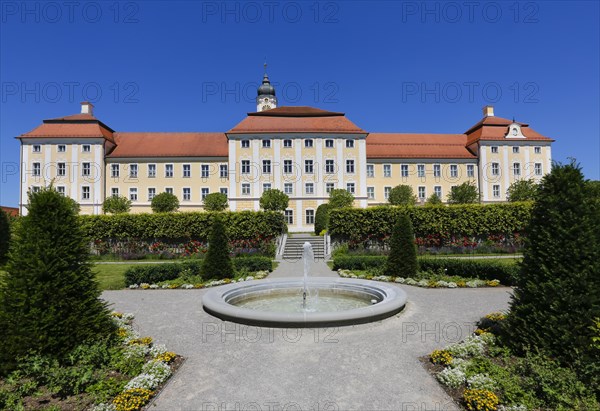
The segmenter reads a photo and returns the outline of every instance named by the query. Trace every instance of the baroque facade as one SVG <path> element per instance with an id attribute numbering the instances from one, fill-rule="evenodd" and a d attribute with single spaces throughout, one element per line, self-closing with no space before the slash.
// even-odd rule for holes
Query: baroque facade
<path id="1" fill-rule="evenodd" d="M 132 212 L 150 212 L 151 199 L 160 192 L 171 192 L 179 198 L 181 211 L 199 211 L 203 209 L 203 197 L 210 193 L 219 191 L 228 195 L 230 210 L 259 210 L 259 197 L 266 189 L 279 189 L 290 196 L 290 204 L 285 213 L 291 232 L 312 230 L 316 208 L 328 199 L 328 191 L 343 187 L 354 194 L 356 207 L 384 204 L 392 187 L 401 184 L 411 185 L 421 203 L 435 192 L 444 202 L 452 187 L 470 180 L 477 186 L 483 203 L 506 201 L 506 190 L 514 181 L 525 178 L 539 179 L 551 169 L 551 139 L 540 134 L 527 125 L 495 116 L 491 106 L 484 107 L 481 120 L 461 134 L 374 133 L 363 130 L 341 113 L 306 107 L 279 106 L 274 89 L 266 73 L 257 94 L 257 109 L 225 133 L 139 132 L 117 132 L 94 116 L 92 103 L 82 102 L 80 114 L 46 120 L 33 130 L 17 137 L 21 143 L 21 179 L 20 212 L 26 214 L 27 192 L 52 183 L 58 190 L 76 200 L 85 214 L 101 214 L 104 199 L 112 195 L 124 195 L 132 200 Z"/>

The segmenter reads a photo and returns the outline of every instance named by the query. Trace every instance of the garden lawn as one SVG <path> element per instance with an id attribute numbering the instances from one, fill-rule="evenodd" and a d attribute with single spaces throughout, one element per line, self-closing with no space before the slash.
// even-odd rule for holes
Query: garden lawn
<path id="1" fill-rule="evenodd" d="M 133 266 L 137 267 L 140 266 L 146 266 L 150 264 L 132 264 L 125 263 L 121 264 L 98 264 L 94 265 L 93 270 L 96 274 L 97 279 L 101 290 L 113 290 L 122 289 L 125 287 L 124 274 L 127 269 Z"/>

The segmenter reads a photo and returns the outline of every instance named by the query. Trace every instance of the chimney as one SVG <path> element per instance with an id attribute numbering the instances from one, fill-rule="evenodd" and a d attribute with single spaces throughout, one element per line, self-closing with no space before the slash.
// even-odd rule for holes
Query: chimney
<path id="1" fill-rule="evenodd" d="M 87 101 L 83 101 L 85 102 L 81 102 L 81 114 L 88 114 L 93 115 L 93 109 L 94 105 L 91 103 Z"/>
<path id="2" fill-rule="evenodd" d="M 483 107 L 483 116 L 486 117 L 493 117 L 494 115 L 494 110 L 493 106 L 489 105 L 487 105 Z"/>

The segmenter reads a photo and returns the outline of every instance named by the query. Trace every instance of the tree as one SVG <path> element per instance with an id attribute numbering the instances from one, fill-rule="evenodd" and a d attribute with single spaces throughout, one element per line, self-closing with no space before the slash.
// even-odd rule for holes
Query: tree
<path id="1" fill-rule="evenodd" d="M 233 277 L 234 271 L 232 263 L 230 258 L 228 240 L 223 222 L 218 214 L 213 220 L 209 237 L 209 243 L 207 252 L 201 268 L 201 275 L 205 278 L 216 278 L 221 279 Z"/>
<path id="2" fill-rule="evenodd" d="M 443 204 L 441 199 L 440 198 L 437 194 L 434 193 L 429 196 L 429 197 L 424 204 L 430 206 L 441 205 Z"/>
<path id="3" fill-rule="evenodd" d="M 569 165 L 554 164 L 551 172 L 542 179 L 527 231 L 523 262 L 518 276 L 506 323 L 507 343 L 519 352 L 538 351 L 560 360 L 563 364 L 572 366 L 584 376 L 586 381 L 600 394 L 600 351 L 591 349 L 594 333 L 592 327 L 594 318 L 600 317 L 600 205 L 592 196 L 585 183 L 580 167 L 572 161 Z"/>
<path id="4" fill-rule="evenodd" d="M 103 212 L 106 213 L 118 214 L 125 213 L 129 212 L 131 207 L 131 200 L 123 196 L 110 196 L 104 201 L 103 206 Z"/>
<path id="5" fill-rule="evenodd" d="M 457 186 L 453 186 L 448 197 L 448 204 L 468 204 L 475 203 L 479 202 L 479 194 L 477 188 L 473 182 L 467 181 Z"/>
<path id="6" fill-rule="evenodd" d="M 395 205 L 415 205 L 417 200 L 416 196 L 414 195 L 412 187 L 407 185 L 399 185 L 391 189 L 388 200 L 390 204 Z"/>
<path id="7" fill-rule="evenodd" d="M 329 195 L 329 209 L 341 208 L 348 207 L 352 207 L 354 201 L 354 197 L 349 191 L 342 189 L 333 189 Z"/>
<path id="8" fill-rule="evenodd" d="M 507 194 L 507 198 L 509 202 L 527 201 L 531 201 L 535 200 L 537 193 L 538 188 L 538 184 L 532 179 L 522 179 L 514 182 L 508 187 Z"/>
<path id="9" fill-rule="evenodd" d="M 2 266 L 6 261 L 8 253 L 10 238 L 10 227 L 9 218 L 7 214 L 0 208 L 0 266 Z"/>
<path id="10" fill-rule="evenodd" d="M 179 200 L 175 195 L 171 193 L 164 192 L 157 195 L 152 199 L 151 204 L 151 208 L 155 213 L 166 212 L 174 212 L 178 210 L 179 206 Z"/>
<path id="11" fill-rule="evenodd" d="M 387 258 L 385 269 L 385 274 L 391 276 L 406 277 L 414 277 L 418 271 L 417 252 L 413 228 L 410 218 L 405 214 L 401 214 L 394 226 L 390 240 L 390 252 Z"/>
<path id="12" fill-rule="evenodd" d="M 51 187 L 29 193 L 28 215 L 21 218 L 16 226 L 5 277 L 0 285 L 0 327 L 3 336 L 0 340 L 0 373 L 13 369 L 17 358 L 29 353 L 52 356 L 59 360 L 76 346 L 85 342 L 114 335 L 115 329 L 105 302 L 99 299 L 100 292 L 89 262 L 89 244 L 83 233 L 71 199 L 64 197 Z"/>
<path id="13" fill-rule="evenodd" d="M 283 211 L 288 208 L 289 201 L 289 197 L 285 193 L 280 190 L 275 189 L 271 189 L 263 192 L 259 202 L 262 209 L 266 211 Z"/>
<path id="14" fill-rule="evenodd" d="M 600 181 L 596 180 L 587 180 L 586 183 L 586 188 L 590 193 L 590 195 L 598 200 L 600 200 Z"/>
<path id="15" fill-rule="evenodd" d="M 323 203 L 317 207 L 315 214 L 315 220 L 314 231 L 316 235 L 319 235 L 322 231 L 327 229 L 328 225 L 329 217 L 329 209 L 330 207 L 328 203 Z"/>
<path id="16" fill-rule="evenodd" d="M 227 208 L 228 204 L 228 200 L 227 195 L 219 192 L 214 192 L 206 195 L 203 201 L 204 207 L 206 211 L 223 211 Z"/>

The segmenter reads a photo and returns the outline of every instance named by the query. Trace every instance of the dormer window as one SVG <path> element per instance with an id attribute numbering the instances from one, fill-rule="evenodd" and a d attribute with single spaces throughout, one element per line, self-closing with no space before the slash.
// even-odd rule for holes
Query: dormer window
<path id="1" fill-rule="evenodd" d="M 525 138 L 525 137 L 522 133 L 521 126 L 517 123 L 513 122 L 513 123 L 509 125 L 509 128 L 507 133 L 504 138 Z"/>

